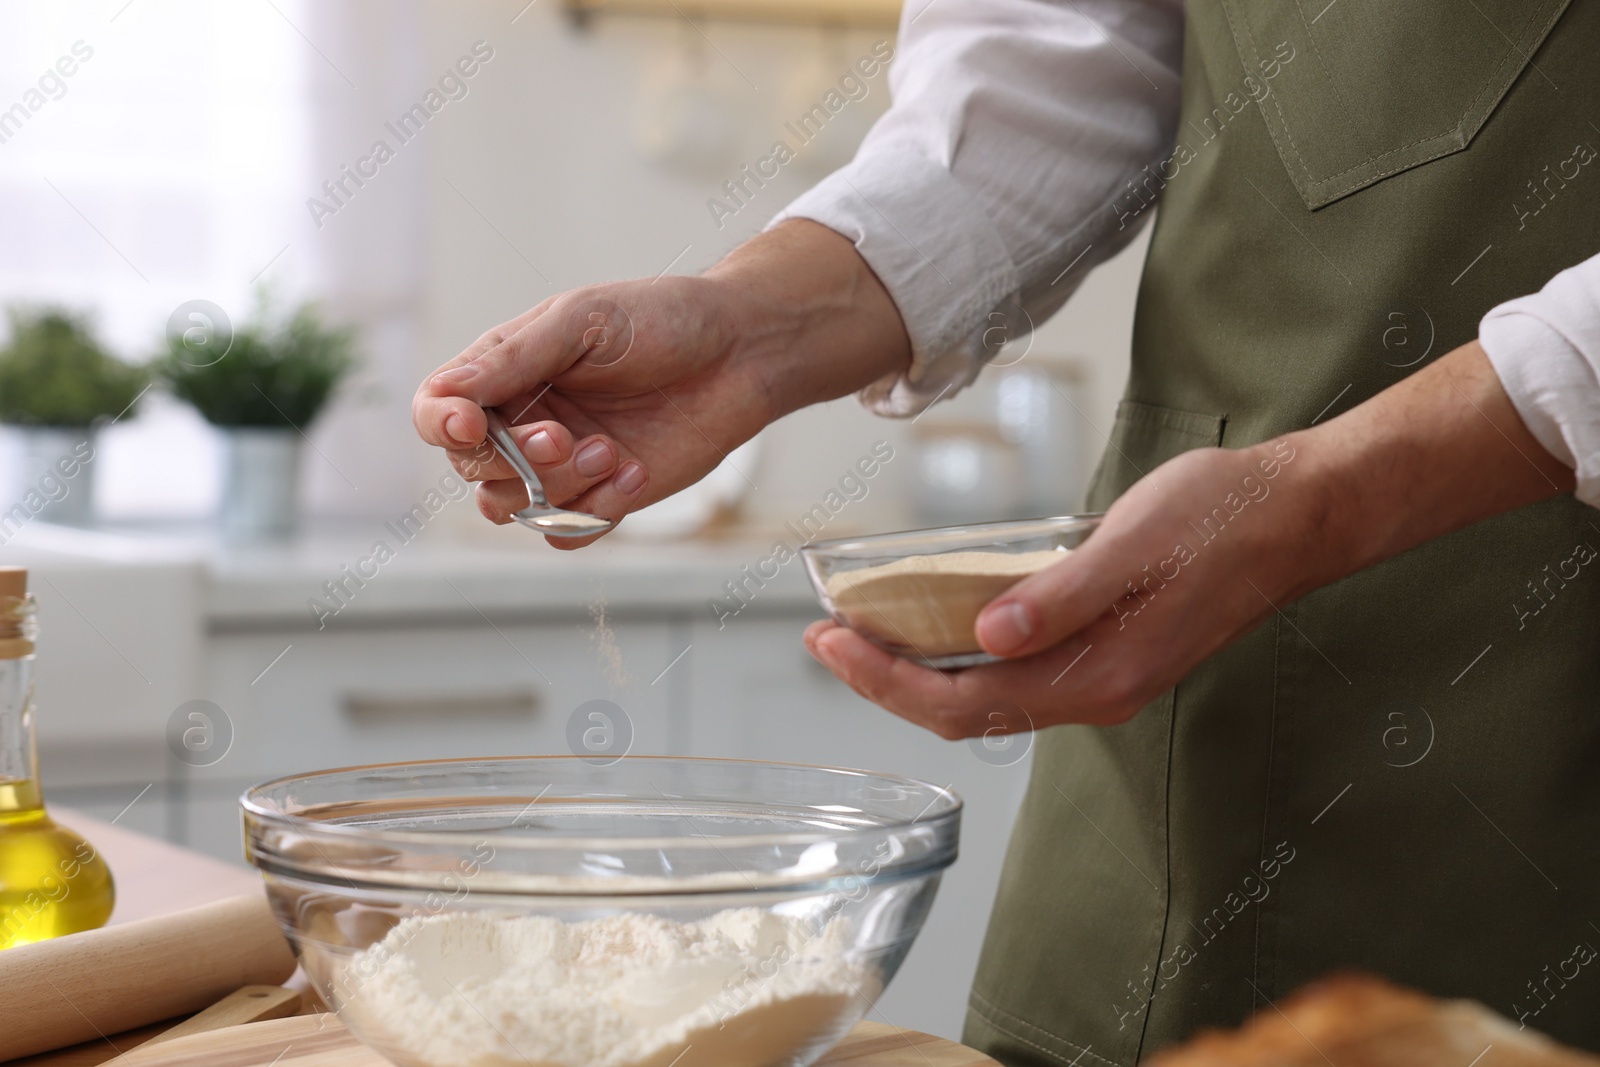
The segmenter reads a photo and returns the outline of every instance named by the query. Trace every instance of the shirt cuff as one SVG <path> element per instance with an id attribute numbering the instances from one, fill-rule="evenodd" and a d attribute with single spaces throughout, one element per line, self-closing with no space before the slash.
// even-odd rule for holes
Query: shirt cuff
<path id="1" fill-rule="evenodd" d="M 1592 506 L 1600 507 L 1600 382 L 1594 361 L 1600 360 L 1600 278 L 1585 278 L 1585 274 L 1600 275 L 1600 262 L 1590 261 L 1556 275 L 1540 292 L 1504 303 L 1491 310 L 1480 323 L 1479 340 L 1511 401 L 1531 433 L 1549 453 L 1576 471 L 1576 498 Z"/>
<path id="2" fill-rule="evenodd" d="M 877 415 L 908 417 L 971 383 L 1002 342 L 1016 339 L 1016 323 L 1025 322 L 1018 296 L 1018 272 L 1003 242 L 988 223 L 983 209 L 945 167 L 920 154 L 883 151 L 855 160 L 802 195 L 769 223 L 768 228 L 795 217 L 813 220 L 849 238 L 885 287 L 900 313 L 911 342 L 912 362 L 909 371 L 878 380 L 860 392 L 860 400 Z M 973 322 L 985 324 L 974 332 Z"/>

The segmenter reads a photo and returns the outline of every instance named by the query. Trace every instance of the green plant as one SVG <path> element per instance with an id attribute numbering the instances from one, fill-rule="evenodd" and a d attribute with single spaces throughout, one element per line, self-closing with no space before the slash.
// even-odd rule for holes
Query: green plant
<path id="1" fill-rule="evenodd" d="M 237 331 L 222 358 L 200 365 L 178 339 L 169 339 L 167 352 L 158 364 L 160 376 L 173 394 L 193 405 L 213 425 L 235 427 L 306 427 L 319 415 L 340 382 L 355 367 L 356 330 L 325 324 L 314 304 L 301 304 L 285 321 L 274 322 L 264 297 L 253 320 Z"/>
<path id="2" fill-rule="evenodd" d="M 86 319 L 61 308 L 9 308 L 10 339 L 0 353 L 0 422 L 25 426 L 84 427 L 103 417 L 115 417 L 126 412 L 145 388 L 149 377 L 145 369 L 124 362 L 108 354 L 97 341 Z"/>

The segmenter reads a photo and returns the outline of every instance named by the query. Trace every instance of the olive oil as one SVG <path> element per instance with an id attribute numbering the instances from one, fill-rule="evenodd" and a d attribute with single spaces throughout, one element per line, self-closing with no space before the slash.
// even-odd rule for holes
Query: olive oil
<path id="1" fill-rule="evenodd" d="M 114 884 L 105 862 L 82 837 L 52 821 L 45 809 L 38 779 L 33 722 L 33 641 L 36 634 L 35 603 L 26 593 L 26 571 L 21 568 L 0 568 L 0 949 L 98 927 L 108 921 L 114 902 Z"/>

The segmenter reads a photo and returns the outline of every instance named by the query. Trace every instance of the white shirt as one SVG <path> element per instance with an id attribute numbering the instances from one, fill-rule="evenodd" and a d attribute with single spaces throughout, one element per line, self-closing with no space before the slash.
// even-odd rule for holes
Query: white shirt
<path id="1" fill-rule="evenodd" d="M 810 218 L 850 238 L 889 291 L 909 331 L 913 356 L 910 370 L 865 388 L 861 400 L 880 415 L 909 416 L 970 383 L 1001 340 L 1018 336 L 1059 309 L 1088 272 L 1129 242 L 1151 213 L 1130 217 L 1112 206 L 1128 200 L 1128 183 L 1171 151 L 1180 108 L 1183 0 L 924 0 L 906 5 L 890 81 L 895 103 L 869 133 L 853 161 L 799 198 L 774 219 Z M 1498 306 L 1484 318 L 1479 338 L 1513 403 L 1541 445 L 1577 471 L 1579 499 L 1600 507 L 1600 260 L 1598 256 L 1558 275 L 1541 292 Z"/>

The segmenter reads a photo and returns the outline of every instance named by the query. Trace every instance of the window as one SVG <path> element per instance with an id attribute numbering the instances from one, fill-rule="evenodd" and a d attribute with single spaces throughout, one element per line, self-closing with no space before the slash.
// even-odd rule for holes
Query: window
<path id="1" fill-rule="evenodd" d="M 320 61 L 288 21 L 304 24 L 304 4 L 291 0 L 243 4 L 170 4 L 140 0 L 125 5 L 66 5 L 34 0 L 5 6 L 0 25 L 0 196 L 7 230 L 0 242 L 0 296 L 7 302 L 57 303 L 93 313 L 105 342 L 119 355 L 142 362 L 157 350 L 169 312 L 187 299 L 207 298 L 241 317 L 252 305 L 252 282 L 276 282 L 283 298 L 294 298 L 289 274 L 274 280 L 274 259 L 303 225 L 305 191 L 311 187 L 308 64 Z M 220 482 L 217 436 L 191 410 L 164 396 L 147 395 L 141 415 L 112 428 L 102 440 L 97 481 L 101 517 L 111 520 L 203 516 L 215 508 Z"/>

